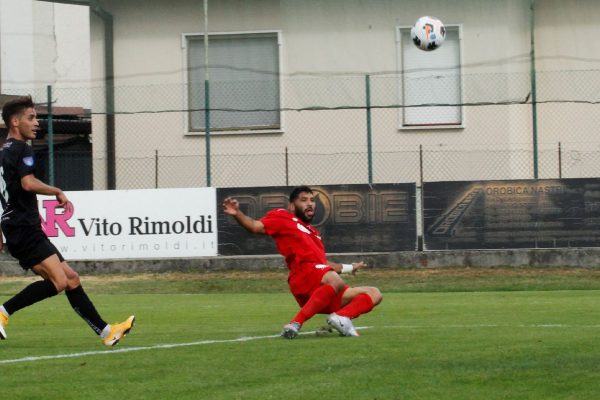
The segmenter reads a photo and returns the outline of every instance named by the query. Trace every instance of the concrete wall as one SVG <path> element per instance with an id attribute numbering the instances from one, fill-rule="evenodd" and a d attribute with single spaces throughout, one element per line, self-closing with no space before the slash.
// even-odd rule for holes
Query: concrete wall
<path id="1" fill-rule="evenodd" d="M 363 260 L 376 269 L 400 268 L 440 268 L 463 267 L 485 268 L 502 267 L 547 267 L 600 268 L 600 248 L 574 248 L 572 249 L 536 249 L 472 251 L 438 251 L 354 254 L 329 254 L 328 258 L 333 261 L 349 263 Z M 283 258 L 277 255 L 271 256 L 238 256 L 226 257 L 222 256 L 199 258 L 152 260 L 73 261 L 68 263 L 81 274 L 179 272 L 196 272 L 242 270 L 246 271 L 269 270 L 287 270 Z M 23 275 L 23 271 L 15 261 L 4 255 L 0 259 L 0 276 Z"/>

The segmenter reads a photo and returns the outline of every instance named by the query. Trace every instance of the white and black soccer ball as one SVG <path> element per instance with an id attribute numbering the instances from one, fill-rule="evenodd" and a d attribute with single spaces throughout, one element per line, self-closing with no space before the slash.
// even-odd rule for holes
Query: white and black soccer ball
<path id="1" fill-rule="evenodd" d="M 411 37 L 415 45 L 420 49 L 426 51 L 434 50 L 443 44 L 446 34 L 446 30 L 442 21 L 437 18 L 429 16 L 423 16 L 416 21 L 411 30 Z"/>

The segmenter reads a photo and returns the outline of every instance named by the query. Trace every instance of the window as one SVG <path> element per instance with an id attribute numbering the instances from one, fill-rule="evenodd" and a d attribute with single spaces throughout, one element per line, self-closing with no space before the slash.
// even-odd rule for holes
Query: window
<path id="1" fill-rule="evenodd" d="M 423 51 L 417 48 L 412 42 L 410 34 L 410 28 L 399 28 L 400 46 L 398 53 L 401 58 L 400 96 L 404 106 L 401 110 L 402 128 L 444 126 L 463 125 L 462 104 L 460 49 L 459 26 L 446 26 L 447 34 L 443 45 L 434 51 Z M 450 104 L 447 106 L 417 106 L 428 104 Z"/>
<path id="2" fill-rule="evenodd" d="M 275 32 L 270 33 L 238 34 L 219 34 L 209 35 L 208 52 L 208 62 L 210 90 L 210 119 L 211 130 L 265 130 L 280 129 L 279 35 Z M 204 35 L 187 36 L 188 50 L 188 101 L 190 110 L 203 110 L 189 112 L 189 131 L 204 131 L 206 127 L 205 116 L 205 85 Z"/>

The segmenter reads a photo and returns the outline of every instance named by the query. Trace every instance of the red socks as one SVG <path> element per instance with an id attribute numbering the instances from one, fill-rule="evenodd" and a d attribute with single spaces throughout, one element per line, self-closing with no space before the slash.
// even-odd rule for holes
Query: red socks
<path id="1" fill-rule="evenodd" d="M 362 293 L 354 297 L 352 301 L 335 313 L 338 315 L 347 317 L 351 319 L 355 318 L 372 310 L 374 306 L 373 302 L 370 296 L 366 293 Z"/>
<path id="2" fill-rule="evenodd" d="M 300 311 L 293 320 L 294 321 L 299 323 L 302 325 L 307 320 L 324 309 L 329 305 L 336 295 L 336 292 L 333 286 L 327 284 L 318 288 L 312 295 L 306 304 L 302 307 Z"/>

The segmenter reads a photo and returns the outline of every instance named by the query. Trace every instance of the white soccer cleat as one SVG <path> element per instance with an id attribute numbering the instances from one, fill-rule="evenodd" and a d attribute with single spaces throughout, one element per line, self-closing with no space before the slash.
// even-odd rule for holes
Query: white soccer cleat
<path id="1" fill-rule="evenodd" d="M 335 313 L 333 313 L 328 316 L 327 321 L 328 325 L 329 325 L 335 329 L 343 336 L 360 336 L 356 330 L 353 325 L 351 320 L 347 317 L 338 315 Z"/>
<path id="2" fill-rule="evenodd" d="M 281 336 L 288 339 L 293 339 L 299 335 L 299 331 L 301 327 L 301 325 L 297 322 L 292 322 L 290 323 L 285 325 L 281 333 Z"/>

